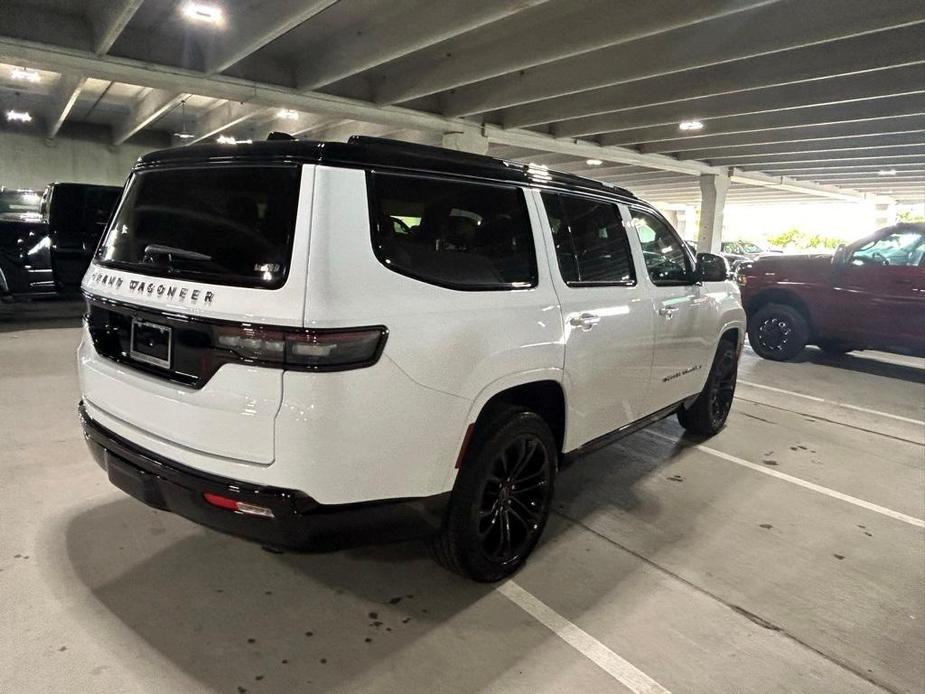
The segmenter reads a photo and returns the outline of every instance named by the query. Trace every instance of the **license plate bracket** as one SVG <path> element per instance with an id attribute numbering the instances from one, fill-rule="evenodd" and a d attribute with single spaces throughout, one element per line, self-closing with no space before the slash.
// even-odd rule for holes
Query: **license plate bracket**
<path id="1" fill-rule="evenodd" d="M 172 327 L 139 319 L 134 317 L 131 324 L 130 347 L 130 357 L 135 360 L 170 370 L 172 361 Z"/>

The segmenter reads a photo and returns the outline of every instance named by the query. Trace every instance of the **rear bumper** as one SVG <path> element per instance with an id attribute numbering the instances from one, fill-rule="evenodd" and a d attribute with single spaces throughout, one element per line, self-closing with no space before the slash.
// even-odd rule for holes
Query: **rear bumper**
<path id="1" fill-rule="evenodd" d="M 152 507 L 172 512 L 216 530 L 275 547 L 294 549 L 324 551 L 353 546 L 430 536 L 439 529 L 450 493 L 429 497 L 334 505 L 321 504 L 302 492 L 274 487 L 261 486 L 206 474 L 189 468 L 139 447 L 95 422 L 80 402 L 78 410 L 86 442 L 97 463 L 105 470 L 114 486 Z M 206 492 L 272 510 L 273 517 L 254 516 L 214 506 L 205 500 Z"/>

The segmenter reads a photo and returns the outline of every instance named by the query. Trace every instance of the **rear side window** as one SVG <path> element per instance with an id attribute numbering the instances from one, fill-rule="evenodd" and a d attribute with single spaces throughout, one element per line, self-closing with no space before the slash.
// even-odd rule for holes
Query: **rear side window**
<path id="1" fill-rule="evenodd" d="M 629 286 L 635 284 L 635 274 L 627 238 L 617 206 L 609 202 L 553 193 L 543 193 L 542 197 L 552 231 L 559 267 L 564 281 L 571 286 L 594 285 L 620 285 Z"/>
<path id="2" fill-rule="evenodd" d="M 96 255 L 100 263 L 155 276 L 167 276 L 220 284 L 276 289 L 284 283 L 290 262 L 299 192 L 300 167 L 256 167 L 218 167 L 146 171 L 134 174 L 128 184 L 122 202 Z"/>
<path id="3" fill-rule="evenodd" d="M 379 260 L 392 270 L 429 283 L 456 289 L 471 290 L 515 289 L 535 286 L 537 279 L 536 257 L 531 227 L 522 190 L 517 187 L 395 174 L 370 173 L 370 201 L 374 249 Z"/>

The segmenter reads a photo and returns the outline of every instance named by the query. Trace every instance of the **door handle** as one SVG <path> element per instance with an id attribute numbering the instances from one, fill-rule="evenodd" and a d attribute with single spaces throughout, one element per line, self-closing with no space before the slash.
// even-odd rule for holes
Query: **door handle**
<path id="1" fill-rule="evenodd" d="M 600 316 L 590 313 L 583 313 L 576 316 L 572 316 L 569 321 L 571 326 L 580 328 L 584 331 L 591 330 L 594 326 L 600 322 Z"/>
<path id="2" fill-rule="evenodd" d="M 679 310 L 677 307 L 663 306 L 658 309 L 658 314 L 665 317 L 670 320 L 673 315 Z"/>

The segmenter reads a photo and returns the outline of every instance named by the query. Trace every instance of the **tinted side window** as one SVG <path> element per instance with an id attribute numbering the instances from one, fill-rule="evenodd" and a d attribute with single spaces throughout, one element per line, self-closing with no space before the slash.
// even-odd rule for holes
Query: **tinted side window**
<path id="1" fill-rule="evenodd" d="M 689 255 L 684 248 L 683 243 L 674 231 L 664 222 L 653 214 L 640 210 L 632 210 L 633 220 L 639 237 L 648 273 L 655 284 L 691 283 L 693 274 Z"/>
<path id="2" fill-rule="evenodd" d="M 608 284 L 631 285 L 636 281 L 629 246 L 616 204 L 568 195 L 545 193 L 542 196 L 552 230 L 558 262 L 562 276 L 567 284 Z"/>
<path id="3" fill-rule="evenodd" d="M 374 249 L 378 258 L 390 269 L 430 283 L 459 289 L 482 290 L 519 288 L 535 286 L 537 279 L 536 258 L 531 227 L 523 194 L 518 187 L 392 174 L 370 173 L 370 190 Z"/>

